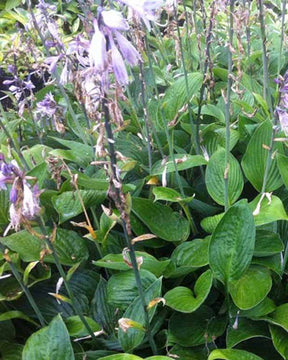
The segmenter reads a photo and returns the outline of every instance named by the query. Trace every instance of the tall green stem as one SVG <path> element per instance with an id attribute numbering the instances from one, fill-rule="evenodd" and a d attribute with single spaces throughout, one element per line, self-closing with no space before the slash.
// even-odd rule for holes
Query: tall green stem
<path id="1" fill-rule="evenodd" d="M 231 47 L 233 47 L 233 36 L 234 32 L 233 28 L 234 24 L 233 11 L 234 13 L 234 0 L 230 0 L 230 10 L 229 19 L 228 32 L 229 32 L 228 67 L 227 90 L 225 102 L 225 122 L 226 128 L 225 151 L 225 160 L 224 183 L 224 195 L 225 211 L 229 210 L 230 203 L 229 205 L 228 186 L 229 168 L 229 164 L 230 148 L 229 150 L 230 142 L 230 106 L 231 98 L 232 76 L 232 65 L 233 67 L 232 58 L 232 54 Z"/>
<path id="2" fill-rule="evenodd" d="M 147 306 L 143 289 L 140 273 L 139 271 L 134 247 L 131 243 L 127 229 L 127 224 L 125 219 L 121 213 L 121 221 L 124 234 L 127 246 L 130 251 L 130 256 L 133 270 L 138 290 L 139 297 L 141 301 L 144 313 L 147 333 L 150 346 L 153 353 L 155 356 L 157 353 L 157 348 L 152 334 L 151 327 L 147 310 Z M 116 170 L 117 166 L 116 157 L 113 138 L 113 132 L 111 127 L 110 120 L 109 111 L 107 101 L 105 93 L 102 102 L 102 107 L 104 115 L 105 122 L 105 126 L 107 138 L 112 141 L 108 141 L 109 151 L 109 155 L 111 163 L 111 169 L 113 178 L 117 180 L 117 175 Z M 119 188 L 115 188 L 116 201 L 119 205 L 123 205 Z"/>
<path id="3" fill-rule="evenodd" d="M 32 295 L 29 289 L 24 283 L 22 279 L 22 278 L 13 262 L 9 260 L 7 260 L 7 262 L 14 276 L 18 282 L 26 296 L 39 321 L 42 327 L 46 326 L 46 322 Z M 4 256 L 5 253 L 5 248 L 0 242 L 0 249 Z"/>

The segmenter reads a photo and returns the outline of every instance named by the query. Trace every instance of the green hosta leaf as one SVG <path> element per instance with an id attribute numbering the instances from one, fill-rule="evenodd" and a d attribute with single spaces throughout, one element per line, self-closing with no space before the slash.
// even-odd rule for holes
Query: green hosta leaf
<path id="1" fill-rule="evenodd" d="M 144 360 L 140 357 L 135 355 L 130 354 L 126 354 L 122 353 L 123 354 L 117 354 L 111 355 L 104 357 L 99 358 L 99 360 Z"/>
<path id="2" fill-rule="evenodd" d="M 266 322 L 254 321 L 243 318 L 239 318 L 237 328 L 235 329 L 232 327 L 228 328 L 226 339 L 226 343 L 228 348 L 232 348 L 241 342 L 255 337 L 263 337 L 270 338 L 268 328 Z"/>
<path id="3" fill-rule="evenodd" d="M 162 200 L 171 202 L 184 203 L 184 202 L 187 203 L 193 200 L 194 197 L 193 196 L 184 198 L 182 198 L 181 194 L 180 194 L 175 190 L 170 188 L 162 187 L 154 187 L 153 189 L 153 193 L 155 197 L 155 201 Z"/>
<path id="4" fill-rule="evenodd" d="M 162 107 L 164 111 L 166 120 L 171 121 L 178 113 L 179 109 L 183 107 L 183 105 L 190 101 L 193 96 L 197 95 L 202 85 L 203 79 L 203 74 L 199 72 L 195 72 L 187 74 L 187 82 L 188 90 L 186 84 L 186 80 L 184 76 L 180 77 L 166 90 L 164 98 L 163 97 Z"/>
<path id="5" fill-rule="evenodd" d="M 6 191 L 2 190 L 0 192 L 0 226 L 4 231 L 5 227 L 9 224 L 9 219 L 8 215 L 9 211 L 9 192 L 7 189 Z"/>
<path id="6" fill-rule="evenodd" d="M 245 310 L 250 309 L 254 307 L 260 303 L 267 295 L 271 289 L 272 285 L 272 281 L 269 270 L 263 267 L 251 266 L 244 274 L 239 280 L 231 282 L 229 287 L 230 293 L 235 304 L 241 309 Z"/>
<path id="7" fill-rule="evenodd" d="M 208 307 L 203 305 L 194 312 L 190 314 L 177 313 L 173 314 L 169 321 L 168 336 L 168 341 L 174 343 L 187 347 L 188 346 L 195 346 L 211 342 L 213 336 L 214 340 L 217 336 L 223 335 L 221 334 L 225 331 L 226 325 L 226 319 L 222 318 L 216 318 L 214 312 Z"/>
<path id="8" fill-rule="evenodd" d="M 115 353 L 114 351 L 104 350 L 98 350 L 92 351 L 84 351 L 77 353 L 75 353 L 75 360 L 84 360 L 82 359 L 89 360 L 97 360 L 101 358 L 108 357 L 106 356 L 114 355 Z"/>
<path id="9" fill-rule="evenodd" d="M 225 192 L 224 177 L 226 165 L 225 160 L 225 149 L 221 148 L 214 153 L 210 159 L 207 167 L 205 177 L 207 188 L 209 194 L 218 204 L 223 205 L 225 204 L 225 200 L 224 195 Z M 241 170 L 240 165 L 234 156 L 230 152 L 229 157 L 228 187 L 228 200 L 230 205 L 234 203 L 239 197 L 242 191 L 244 184 L 243 178 Z"/>
<path id="10" fill-rule="evenodd" d="M 195 167 L 205 165 L 207 164 L 207 162 L 203 156 L 199 155 L 179 154 L 175 154 L 174 156 L 176 164 L 177 169 L 178 171 L 185 170 Z M 152 168 L 151 175 L 155 176 L 158 175 L 162 175 L 163 172 L 166 167 L 166 173 L 175 172 L 175 167 L 171 157 L 169 155 L 166 162 L 163 162 L 163 160 L 160 160 L 155 163 Z"/>
<path id="11" fill-rule="evenodd" d="M 246 151 L 243 157 L 242 162 L 242 167 L 245 175 L 255 188 L 256 190 L 261 191 L 265 172 L 266 164 L 267 166 L 268 149 L 270 145 L 272 134 L 272 125 L 270 121 L 265 121 L 258 127 L 252 136 L 250 140 Z M 277 166 L 276 160 L 272 156 L 271 164 L 269 168 L 267 181 L 265 189 L 266 192 L 270 192 L 275 190 L 280 187 L 283 183 Z"/>
<path id="12" fill-rule="evenodd" d="M 193 267 L 195 268 L 204 266 L 209 263 L 209 257 L 208 250 L 210 239 L 210 237 L 207 237 L 203 239 L 195 239 L 191 241 L 188 241 L 177 246 L 177 248 L 172 252 L 171 260 L 174 261 L 177 267 L 185 266 L 188 267 Z"/>
<path id="13" fill-rule="evenodd" d="M 23 312 L 14 310 L 15 311 L 10 311 L 3 313 L 0 314 L 0 322 L 13 319 L 22 319 L 27 321 L 37 326 L 39 325 L 36 322 L 30 318 L 24 313 Z"/>
<path id="14" fill-rule="evenodd" d="M 216 106 L 211 104 L 206 104 L 208 105 L 204 105 L 201 110 L 201 114 L 206 115 L 212 116 L 219 120 L 221 122 L 225 123 L 225 116 L 223 112 L 220 108 Z"/>
<path id="15" fill-rule="evenodd" d="M 124 351 L 130 352 L 139 345 L 141 344 L 146 334 L 146 333 L 142 331 L 135 328 L 129 328 L 126 333 L 120 328 L 118 331 L 118 338 L 122 347 Z M 146 319 L 145 314 L 140 297 L 138 296 L 129 306 L 122 317 L 135 321 L 140 324 L 145 328 Z M 144 294 L 145 299 L 145 303 L 148 304 L 154 299 L 160 297 L 161 293 L 161 286 L 162 280 L 158 279 L 148 288 L 147 288 Z M 151 321 L 155 313 L 157 306 L 154 306 L 148 310 L 149 321 Z"/>
<path id="16" fill-rule="evenodd" d="M 48 326 L 36 332 L 29 337 L 26 343 L 23 351 L 22 360 L 45 360 L 49 359 L 58 360 L 74 360 L 74 355 L 68 332 L 66 327 L 60 315 L 56 316 Z"/>
<path id="17" fill-rule="evenodd" d="M 84 167 L 88 166 L 93 159 L 93 148 L 80 142 L 65 140 L 57 137 L 53 137 L 53 139 L 62 145 L 70 149 L 71 150 L 66 150 L 58 149 L 50 151 L 50 154 L 54 156 L 62 158 L 66 160 L 75 162 L 79 165 Z"/>
<path id="18" fill-rule="evenodd" d="M 271 333 L 273 344 L 276 349 L 283 358 L 285 360 L 287 360 L 288 358 L 288 332 L 279 327 L 271 325 L 269 325 L 269 328 Z"/>
<path id="19" fill-rule="evenodd" d="M 256 306 L 255 307 L 248 310 L 243 310 L 240 312 L 240 316 L 242 316 L 250 318 L 255 318 L 264 316 L 269 314 L 275 311 L 276 307 L 273 301 L 267 297 L 265 299 Z"/>
<path id="20" fill-rule="evenodd" d="M 288 220 L 288 217 L 285 210 L 281 200 L 276 196 L 272 195 L 271 199 L 271 203 L 266 197 L 262 200 L 260 208 L 260 213 L 254 216 L 255 220 L 255 225 L 258 226 L 270 223 L 275 221 L 282 220 Z M 253 201 L 249 203 L 250 209 L 254 212 L 261 197 L 261 195 L 258 195 Z"/>
<path id="21" fill-rule="evenodd" d="M 143 263 L 141 266 L 141 268 L 149 271 L 158 277 L 161 276 L 170 262 L 171 260 L 159 261 L 151 255 L 147 253 L 137 251 L 136 254 L 137 257 L 143 257 Z M 103 259 L 92 262 L 97 266 L 117 270 L 129 270 L 130 268 L 127 263 L 124 262 L 122 254 L 107 254 Z"/>
<path id="22" fill-rule="evenodd" d="M 242 350 L 226 349 L 222 350 L 218 349 L 214 349 L 210 354 L 208 358 L 208 360 L 214 360 L 218 359 L 225 360 L 263 360 L 263 359 L 256 355 L 246 351 Z"/>
<path id="23" fill-rule="evenodd" d="M 255 225 L 258 226 L 264 225 L 275 221 L 282 220 L 288 220 L 288 217 L 281 201 L 277 196 L 271 195 L 271 201 L 265 197 L 261 202 L 260 209 L 259 213 L 254 215 Z M 206 218 L 201 221 L 201 225 L 204 230 L 209 233 L 213 232 L 224 215 L 224 212 L 216 215 L 212 216 Z M 261 197 L 259 194 L 253 201 L 248 204 L 253 213 L 256 209 L 258 204 Z"/>
<path id="24" fill-rule="evenodd" d="M 260 257 L 264 257 L 273 255 L 283 251 L 284 247 L 279 235 L 273 232 L 261 230 L 257 230 L 256 233 L 254 256 Z"/>
<path id="25" fill-rule="evenodd" d="M 260 265 L 265 267 L 273 271 L 281 277 L 282 275 L 283 260 L 282 253 L 279 253 L 271 256 L 261 257 L 253 257 L 251 264 Z"/>
<path id="26" fill-rule="evenodd" d="M 207 360 L 207 350 L 202 346 L 190 348 L 182 347 L 178 345 L 176 345 L 168 352 L 173 355 L 178 355 L 180 360 Z"/>
<path id="27" fill-rule="evenodd" d="M 81 337 L 89 335 L 89 333 L 83 323 L 80 319 L 79 316 L 73 316 L 66 319 L 65 318 L 65 323 L 70 336 Z M 92 319 L 87 317 L 84 318 L 94 333 L 101 330 L 101 326 Z"/>
<path id="28" fill-rule="evenodd" d="M 281 175 L 283 181 L 287 189 L 288 185 L 288 157 L 282 154 L 277 153 L 277 163 L 279 171 Z"/>
<path id="29" fill-rule="evenodd" d="M 201 221 L 201 226 L 205 231 L 205 232 L 209 233 L 213 233 L 213 232 L 216 228 L 218 224 L 223 217 L 225 213 L 221 213 L 216 215 L 207 217 Z"/>
<path id="30" fill-rule="evenodd" d="M 127 270 L 129 271 L 122 272 L 118 274 L 112 275 L 108 282 L 108 286 L 107 290 L 108 294 L 108 302 L 118 307 L 123 308 L 127 307 L 138 295 L 138 290 L 133 270 Z M 158 279 L 153 274 L 146 270 L 140 270 L 140 274 L 143 288 L 146 289 L 153 283 Z"/>
<path id="31" fill-rule="evenodd" d="M 255 226 L 253 216 L 251 211 L 245 200 L 241 200 L 227 211 L 217 226 L 211 238 L 209 249 L 209 262 L 215 276 L 222 282 L 227 284 L 231 281 L 238 280 L 244 273 L 249 266 L 253 255 L 255 240 Z"/>
<path id="32" fill-rule="evenodd" d="M 277 307 L 276 310 L 267 317 L 264 317 L 263 320 L 265 320 L 271 323 L 272 324 L 277 325 L 284 329 L 284 330 L 288 332 L 288 302 Z"/>
<path id="33" fill-rule="evenodd" d="M 23 347 L 25 346 L 11 342 L 9 343 L 5 341 L 0 343 L 0 355 L 2 355 L 1 358 L 3 360 L 22 360 L 22 355 Z"/>
<path id="34" fill-rule="evenodd" d="M 62 223 L 82 213 L 83 209 L 79 200 L 77 191 L 68 191 L 52 198 L 53 204 L 55 208 L 59 215 L 60 223 Z M 82 199 L 86 209 L 92 206 L 96 206 L 102 203 L 106 196 L 106 192 L 102 191 L 90 190 L 79 190 Z"/>
<path id="35" fill-rule="evenodd" d="M 88 258 L 88 249 L 85 240 L 79 236 L 76 232 L 64 229 L 57 229 L 56 236 L 54 243 L 54 246 L 58 255 L 60 262 L 65 265 L 73 265 Z M 45 249 L 45 245 L 44 240 L 41 240 L 37 237 L 32 235 L 27 231 L 21 231 L 2 238 L 0 238 L 0 242 L 19 254 L 22 260 L 28 262 L 40 260 L 42 250 Z M 51 254 L 47 256 L 43 259 L 48 262 L 55 262 Z M 41 233 L 40 228 L 33 228 L 34 232 Z M 47 231 L 50 235 L 53 230 L 48 228 Z"/>
<path id="36" fill-rule="evenodd" d="M 161 204 L 155 203 L 151 200 L 139 198 L 133 198 L 132 205 L 132 210 L 135 215 L 148 227 L 150 231 L 158 237 L 168 241 L 182 241 L 186 240 L 189 235 L 189 224 L 187 220 L 182 216 L 179 213 L 175 212 L 170 208 Z"/>
<path id="37" fill-rule="evenodd" d="M 212 284 L 213 279 L 211 270 L 208 270 L 200 276 L 197 280 L 195 284 L 194 291 L 193 291 L 186 287 L 177 287 L 169 291 L 165 294 L 165 298 L 167 305 L 177 311 L 185 313 L 190 313 L 196 310 L 200 307 L 207 297 L 210 291 Z"/>

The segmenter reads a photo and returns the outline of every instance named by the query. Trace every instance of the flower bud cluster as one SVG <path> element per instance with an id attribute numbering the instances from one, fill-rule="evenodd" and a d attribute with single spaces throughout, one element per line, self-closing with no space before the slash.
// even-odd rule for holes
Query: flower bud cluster
<path id="1" fill-rule="evenodd" d="M 0 190 L 7 190 L 7 184 L 12 184 L 9 197 L 10 203 L 9 211 L 10 219 L 10 224 L 6 229 L 4 235 L 5 236 L 11 228 L 19 230 L 21 224 L 36 217 L 40 212 L 39 198 L 40 192 L 37 185 L 31 186 L 27 180 L 31 180 L 32 178 L 24 175 L 26 174 L 18 167 L 18 165 L 14 159 L 9 164 L 5 162 L 3 154 L 0 154 Z"/>

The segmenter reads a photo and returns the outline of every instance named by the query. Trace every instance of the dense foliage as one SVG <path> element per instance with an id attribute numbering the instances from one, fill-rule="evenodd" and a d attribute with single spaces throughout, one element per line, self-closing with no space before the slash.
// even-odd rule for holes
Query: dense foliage
<path id="1" fill-rule="evenodd" d="M 0 353 L 3 360 L 95 360 L 179 359 L 184 360 L 267 360 L 288 359 L 288 224 L 288 141 L 288 68 L 286 0 L 256 1 L 195 0 L 191 1 L 131 0 L 99 1 L 7 0 L 0 3 L 1 104 L 0 109 Z"/>

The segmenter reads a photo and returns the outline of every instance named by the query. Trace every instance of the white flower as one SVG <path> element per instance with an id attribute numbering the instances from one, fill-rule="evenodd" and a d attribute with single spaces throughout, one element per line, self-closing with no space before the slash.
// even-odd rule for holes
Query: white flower
<path id="1" fill-rule="evenodd" d="M 104 35 L 99 29 L 98 24 L 96 18 L 93 23 L 94 25 L 94 31 L 95 31 L 90 44 L 89 51 L 89 57 L 90 65 L 91 67 L 95 67 L 97 71 L 104 71 L 104 70 L 106 66 L 107 59 L 106 44 L 106 40 Z"/>
<path id="2" fill-rule="evenodd" d="M 101 12 L 101 13 L 104 24 L 111 29 L 119 30 L 123 31 L 127 31 L 129 28 L 129 26 L 126 20 L 122 15 L 121 13 L 115 10 L 109 10 L 107 11 L 105 10 Z"/>

